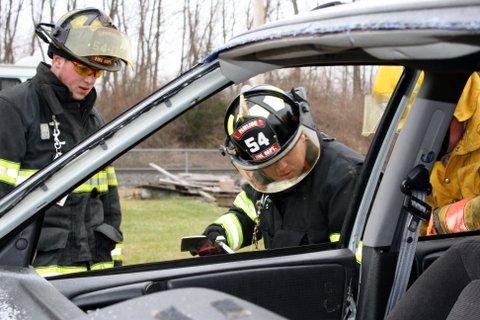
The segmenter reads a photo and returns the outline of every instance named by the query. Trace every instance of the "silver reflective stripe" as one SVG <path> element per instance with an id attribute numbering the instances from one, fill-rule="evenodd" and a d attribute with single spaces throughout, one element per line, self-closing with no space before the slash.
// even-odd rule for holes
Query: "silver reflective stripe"
<path id="1" fill-rule="evenodd" d="M 5 182 L 9 183 L 11 181 L 16 181 L 17 179 L 18 170 L 12 169 L 10 168 L 0 167 L 0 175 L 4 176 L 7 178 L 1 180 L 6 180 Z"/>
<path id="2" fill-rule="evenodd" d="M 24 170 L 22 168 L 19 172 L 18 176 L 16 180 L 16 185 L 18 185 L 24 182 L 25 181 L 38 171 L 38 170 L 33 169 L 31 170 Z"/>
<path id="3" fill-rule="evenodd" d="M 113 166 L 110 166 L 106 168 L 108 184 L 110 186 L 117 186 L 118 184 L 118 182 L 116 176 L 115 170 Z"/>

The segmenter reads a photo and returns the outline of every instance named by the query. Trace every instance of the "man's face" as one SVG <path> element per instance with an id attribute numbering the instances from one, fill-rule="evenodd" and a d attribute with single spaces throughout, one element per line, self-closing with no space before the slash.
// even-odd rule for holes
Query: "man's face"
<path id="1" fill-rule="evenodd" d="M 302 134 L 296 144 L 285 156 L 275 163 L 263 169 L 263 171 L 267 176 L 276 181 L 290 179 L 295 178 L 301 175 L 304 170 L 306 164 L 306 160 L 307 138 L 305 134 Z"/>
<path id="2" fill-rule="evenodd" d="M 77 100 L 81 100 L 85 98 L 93 88 L 96 81 L 95 75 L 97 71 L 92 69 L 93 73 L 92 71 L 89 76 L 84 76 L 80 74 L 75 70 L 75 66 L 73 62 L 66 59 L 58 55 L 54 55 L 52 63 L 52 71 L 63 84 L 68 87 L 68 88 L 72 94 L 73 99 Z"/>

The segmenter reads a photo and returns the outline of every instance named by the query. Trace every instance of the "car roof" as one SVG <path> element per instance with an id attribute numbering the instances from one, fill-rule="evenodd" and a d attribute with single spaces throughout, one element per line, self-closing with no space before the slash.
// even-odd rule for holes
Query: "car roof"
<path id="1" fill-rule="evenodd" d="M 283 67 L 304 64 L 308 62 L 316 64 L 409 64 L 413 66 L 429 68 L 433 60 L 450 60 L 478 53 L 480 42 L 478 35 L 480 31 L 480 3 L 475 0 L 419 0 L 415 1 L 396 1 L 367 3 L 359 2 L 334 6 L 296 16 L 293 18 L 271 23 L 237 36 L 208 55 L 203 62 L 208 62 L 217 59 L 231 61 L 258 61 Z M 466 63 L 463 59 L 453 66 L 458 67 Z M 471 64 L 477 64 L 478 59 L 470 59 Z"/>

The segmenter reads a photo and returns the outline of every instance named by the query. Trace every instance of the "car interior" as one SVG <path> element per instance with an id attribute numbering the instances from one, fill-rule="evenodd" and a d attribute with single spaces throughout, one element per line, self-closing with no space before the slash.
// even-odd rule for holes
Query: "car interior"
<path id="1" fill-rule="evenodd" d="M 401 186 L 415 167 L 420 165 L 430 171 L 439 152 L 455 108 L 468 77 L 479 69 L 480 44 L 477 32 L 450 30 L 446 27 L 418 30 L 400 27 L 395 30 L 370 29 L 363 25 L 357 32 L 328 32 L 318 37 L 309 33 L 293 39 L 286 34 L 276 38 L 265 28 L 245 35 L 213 53 L 200 64 L 143 100 L 30 179 L 0 201 L 3 215 L 0 221 L 0 314 L 16 314 L 41 319 L 130 319 L 242 319 L 381 319 L 388 315 L 392 319 L 422 319 L 444 317 L 468 319 L 469 301 L 478 297 L 478 256 L 476 232 L 420 237 L 413 247 L 413 267 L 408 269 L 410 289 L 391 311 L 387 308 L 399 261 L 399 253 L 403 246 L 403 231 L 410 222 Z M 403 72 L 387 104 L 370 144 L 339 242 L 297 247 L 140 264 L 106 270 L 44 278 L 39 277 L 31 266 L 45 210 L 102 166 L 114 160 L 150 135 L 211 96 L 234 84 L 239 84 L 255 76 L 272 70 L 304 66 L 333 66 L 338 65 L 403 65 Z M 336 8 L 327 8 L 333 17 L 321 20 L 321 26 L 329 25 L 332 31 L 356 21 L 370 21 L 369 25 L 397 19 L 400 11 L 408 22 L 439 13 L 467 20 L 477 12 L 459 10 L 454 2 L 444 1 L 440 4 L 417 8 L 400 4 L 389 12 L 372 7 L 370 14 L 355 11 L 355 6 L 336 15 Z M 409 111 L 403 129 L 397 130 L 421 72 L 424 76 L 423 84 Z M 454 277 L 450 270 L 456 268 L 458 260 L 462 260 L 466 272 Z M 439 297 L 420 312 L 432 294 Z M 449 292 L 447 297 L 440 296 L 441 291 Z M 74 175 L 66 169 L 74 167 Z M 300 22 L 303 31 L 307 22 Z M 453 246 L 464 239 L 468 242 Z M 464 5 L 475 5 L 465 0 Z"/>

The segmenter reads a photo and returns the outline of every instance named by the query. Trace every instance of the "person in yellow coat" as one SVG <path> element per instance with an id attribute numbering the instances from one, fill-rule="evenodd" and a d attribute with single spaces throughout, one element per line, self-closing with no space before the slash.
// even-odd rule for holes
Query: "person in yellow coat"
<path id="1" fill-rule="evenodd" d="M 381 106 L 381 113 L 385 110 L 387 104 L 403 72 L 403 66 L 381 66 L 377 71 L 372 88 L 372 96 L 374 103 Z M 403 127 L 409 111 L 422 85 L 424 75 L 422 71 L 419 77 L 412 93 L 408 100 L 407 105 L 398 126 L 399 131 Z M 378 121 L 380 118 L 381 114 L 378 115 Z"/>
<path id="2" fill-rule="evenodd" d="M 427 231 L 427 235 L 479 230 L 480 226 L 480 105 L 480 77 L 478 73 L 473 73 L 468 80 L 455 110 L 448 134 L 448 141 L 445 142 L 446 150 L 441 158 L 435 162 L 430 179 L 433 191 L 428 200 L 434 209 Z"/>
<path id="3" fill-rule="evenodd" d="M 446 137 L 438 159 L 434 164 L 430 178 L 432 186 L 432 193 L 427 200 L 434 210 L 425 232 L 430 235 L 479 230 L 480 226 L 480 107 L 480 75 L 476 72 L 471 75 L 466 84 L 457 105 Z M 380 101 L 389 99 L 401 75 L 403 68 L 399 66 L 383 66 L 378 69 L 372 91 L 372 96 Z M 406 114 L 421 86 L 423 78 L 423 73 L 419 79 L 407 107 Z M 403 114 L 402 121 L 407 115 Z M 401 121 L 399 128 L 404 125 Z"/>

